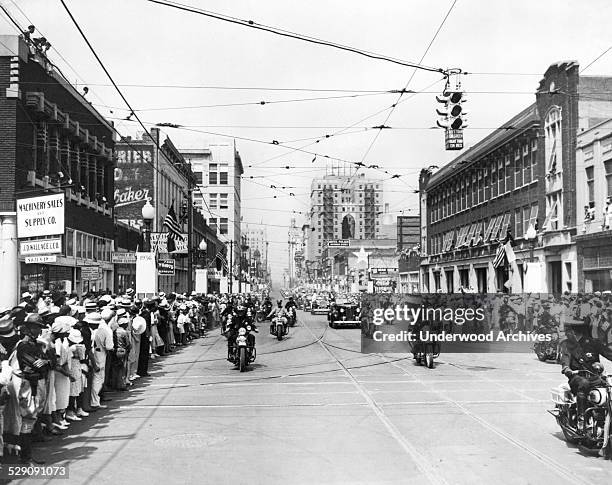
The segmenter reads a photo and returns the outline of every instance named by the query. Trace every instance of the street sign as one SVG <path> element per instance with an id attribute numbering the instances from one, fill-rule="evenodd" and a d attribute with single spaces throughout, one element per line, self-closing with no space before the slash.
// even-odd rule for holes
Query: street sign
<path id="1" fill-rule="evenodd" d="M 463 150 L 463 129 L 457 129 L 455 130 L 450 128 L 446 128 L 445 133 L 445 144 L 446 150 Z"/>
<path id="2" fill-rule="evenodd" d="M 52 238 L 20 241 L 20 253 L 22 256 L 26 256 L 46 254 L 57 254 L 62 252 L 62 242 L 60 237 Z"/>
<path id="3" fill-rule="evenodd" d="M 346 239 L 340 239 L 338 240 L 328 240 L 327 242 L 327 246 L 330 247 L 349 247 L 350 245 L 350 240 Z"/>
<path id="4" fill-rule="evenodd" d="M 111 256 L 111 262 L 114 264 L 136 264 L 136 254 L 127 252 L 113 252 Z"/>
<path id="5" fill-rule="evenodd" d="M 101 269 L 99 266 L 82 266 L 81 269 L 81 279 L 84 281 L 96 281 L 102 278 Z"/>
<path id="6" fill-rule="evenodd" d="M 159 275 L 171 276 L 175 276 L 175 259 L 159 259 L 157 263 L 157 269 Z"/>
<path id="7" fill-rule="evenodd" d="M 64 193 L 45 196 L 20 199 L 16 200 L 17 236 L 19 239 L 23 238 L 52 235 L 60 235 L 65 233 L 65 197 Z"/>
<path id="8" fill-rule="evenodd" d="M 35 256 L 27 257 L 25 259 L 25 263 L 28 264 L 37 264 L 50 263 L 54 263 L 58 260 L 57 259 L 56 255 L 43 255 L 39 256 Z"/>

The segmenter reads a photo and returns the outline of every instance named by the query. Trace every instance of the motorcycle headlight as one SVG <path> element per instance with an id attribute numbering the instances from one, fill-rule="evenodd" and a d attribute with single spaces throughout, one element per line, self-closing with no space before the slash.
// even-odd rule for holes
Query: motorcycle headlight
<path id="1" fill-rule="evenodd" d="M 344 313 L 345 311 L 344 307 L 343 309 L 342 307 L 340 310 L 341 313 Z"/>
<path id="2" fill-rule="evenodd" d="M 245 328 L 241 327 L 239 330 L 239 335 L 241 336 L 246 335 L 247 330 Z"/>
<path id="3" fill-rule="evenodd" d="M 247 331 L 251 331 L 251 329 L 252 329 L 250 325 L 247 325 L 246 329 Z"/>

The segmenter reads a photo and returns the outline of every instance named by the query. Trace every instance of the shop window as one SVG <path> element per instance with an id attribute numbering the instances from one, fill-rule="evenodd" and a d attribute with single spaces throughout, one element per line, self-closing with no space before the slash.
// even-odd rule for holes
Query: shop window
<path id="1" fill-rule="evenodd" d="M 67 257 L 73 257 L 74 255 L 74 230 L 72 229 L 66 229 L 65 242 L 65 252 Z"/>

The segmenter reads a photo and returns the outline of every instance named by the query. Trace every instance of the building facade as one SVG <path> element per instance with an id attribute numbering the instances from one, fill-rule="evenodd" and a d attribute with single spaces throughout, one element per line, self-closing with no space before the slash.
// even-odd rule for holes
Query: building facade
<path id="1" fill-rule="evenodd" d="M 577 230 L 576 242 L 578 261 L 578 290 L 588 292 L 612 290 L 612 118 L 583 131 L 578 136 L 576 163 L 576 190 Z"/>
<path id="2" fill-rule="evenodd" d="M 332 173 L 320 178 L 313 179 L 311 186 L 311 194 L 309 218 L 310 232 L 308 236 L 306 246 L 305 263 L 310 267 L 319 266 L 316 270 L 320 277 L 331 277 L 331 267 L 334 263 L 328 258 L 326 250 L 328 242 L 333 240 L 366 239 L 376 239 L 380 237 L 381 231 L 381 221 L 383 198 L 383 182 L 376 179 L 366 178 L 364 173 L 357 173 L 350 175 Z"/>
<path id="3" fill-rule="evenodd" d="M 419 293 L 421 288 L 420 279 L 420 216 L 397 216 L 397 251 L 399 254 L 398 269 L 399 273 L 399 284 L 398 288 L 400 293 Z"/>
<path id="4" fill-rule="evenodd" d="M 208 216 L 208 225 L 215 230 L 220 240 L 227 243 L 231 241 L 234 249 L 233 261 L 239 262 L 241 254 L 241 177 L 243 173 L 243 167 L 240 155 L 236 148 L 235 140 L 213 143 L 203 148 L 185 149 L 180 150 L 185 159 L 191 166 L 196 178 L 199 190 L 194 194 L 194 203 Z"/>
<path id="5" fill-rule="evenodd" d="M 113 160 L 114 132 L 112 127 L 73 86 L 52 67 L 43 52 L 20 36 L 0 35 L 0 165 L 2 172 L 0 179 L 0 267 L 5 283 L 0 303 L 10 307 L 17 302 L 19 291 L 39 291 L 45 288 L 68 291 L 86 291 L 90 289 L 113 288 L 113 268 L 111 257 L 114 241 L 113 204 Z M 49 236 L 23 236 L 18 232 L 19 218 L 25 208 L 36 207 L 23 201 L 55 195 L 64 210 L 55 220 L 62 230 Z M 46 210 L 39 210 L 37 217 L 48 222 Z M 37 254 L 44 247 L 45 254 Z"/>
<path id="6" fill-rule="evenodd" d="M 422 251 L 421 278 L 426 292 L 456 292 L 461 287 L 483 292 L 507 291 L 518 292 L 576 292 L 578 288 L 578 271 L 576 249 L 576 154 L 577 134 L 610 116 L 611 102 L 606 99 L 598 99 L 592 94 L 607 86 L 606 78 L 579 76 L 579 65 L 574 62 L 561 62 L 550 66 L 544 75 L 535 94 L 535 103 L 524 110 L 434 174 L 426 170 L 422 171 L 420 180 L 421 202 Z M 499 241 L 506 240 L 510 235 L 514 240 L 514 249 L 517 259 L 508 265 L 495 269 L 492 263 Z M 530 227 L 535 230 L 535 237 L 531 237 Z"/>

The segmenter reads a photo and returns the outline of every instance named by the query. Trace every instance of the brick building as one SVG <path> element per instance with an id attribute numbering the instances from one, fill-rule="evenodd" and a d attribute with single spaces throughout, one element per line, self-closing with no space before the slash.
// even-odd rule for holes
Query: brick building
<path id="1" fill-rule="evenodd" d="M 29 44 L 20 36 L 0 35 L 0 166 L 3 174 L 0 180 L 0 244 L 1 248 L 0 267 L 5 282 L 1 304 L 10 305 L 16 303 L 19 290 L 37 291 L 46 288 L 83 291 L 92 288 L 111 288 L 113 284 L 113 268 L 111 261 L 114 233 L 112 197 L 113 187 L 113 158 L 114 134 L 112 126 L 92 107 L 90 103 L 51 66 L 42 51 Z M 17 239 L 17 220 L 16 199 L 29 198 L 63 194 L 65 233 L 53 236 L 60 241 L 53 254 L 45 254 L 44 263 L 26 264 L 26 256 L 19 251 L 37 237 Z M 97 268 L 97 279 L 84 279 L 82 273 L 83 266 Z"/>
<path id="2" fill-rule="evenodd" d="M 578 287 L 578 272 L 576 251 L 576 139 L 580 130 L 585 130 L 610 116 L 612 104 L 608 98 L 595 96 L 609 82 L 609 78 L 579 76 L 579 65 L 574 62 L 562 62 L 550 66 L 544 75 L 535 94 L 535 102 L 434 174 L 425 170 L 420 174 L 422 250 L 425 254 L 421 266 L 421 276 L 426 291 L 455 292 L 461 287 L 471 287 L 480 292 L 502 291 L 508 288 L 512 291 L 575 292 Z M 515 239 L 516 262 L 505 268 L 494 269 L 492 263 L 499 240 L 504 239 L 509 232 Z M 536 230 L 536 237 L 530 240 L 525 237 L 530 226 Z"/>

